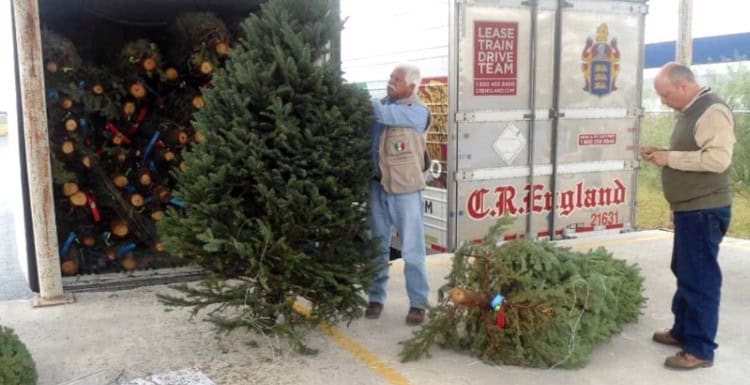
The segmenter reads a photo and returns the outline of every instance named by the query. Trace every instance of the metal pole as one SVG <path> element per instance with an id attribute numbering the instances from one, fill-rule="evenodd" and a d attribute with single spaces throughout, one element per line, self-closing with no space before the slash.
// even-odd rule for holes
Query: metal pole
<path id="1" fill-rule="evenodd" d="M 639 158 L 638 150 L 640 142 L 641 132 L 644 110 L 642 103 L 644 78 L 643 74 L 643 70 L 639 70 L 637 77 L 636 99 L 638 103 L 636 107 L 635 118 L 635 129 L 632 142 L 633 148 L 632 156 L 636 165 L 633 170 L 632 181 L 632 192 L 630 200 L 632 209 L 629 217 L 630 227 L 622 230 L 626 231 L 631 231 L 635 230 L 638 218 L 637 216 L 638 208 L 637 202 L 639 173 L 641 168 Z M 638 41 L 640 42 L 638 52 L 638 63 L 644 63 L 645 55 L 645 22 L 648 11 L 648 7 L 644 4 L 641 9 L 639 17 L 639 24 Z"/>
<path id="2" fill-rule="evenodd" d="M 528 184 L 534 186 L 535 168 L 534 166 L 535 160 L 534 146 L 535 142 L 536 100 L 536 74 L 538 27 L 537 21 L 538 15 L 538 5 L 536 0 L 532 0 L 528 2 L 531 7 L 530 19 L 531 31 L 531 37 L 529 59 L 529 105 L 530 113 L 528 137 L 528 151 L 527 162 L 529 166 L 529 171 Z M 525 235 L 529 239 L 533 239 L 537 237 L 532 236 L 532 211 L 529 210 L 526 219 Z"/>
<path id="3" fill-rule="evenodd" d="M 458 249 L 458 218 L 456 214 L 458 210 L 458 185 L 456 181 L 456 174 L 458 167 L 458 123 L 456 117 L 458 109 L 459 68 L 458 53 L 459 34 L 463 37 L 466 30 L 462 20 L 463 1 L 451 0 L 449 10 L 449 60 L 448 83 L 449 98 L 448 115 L 448 144 L 446 185 L 448 200 L 447 229 L 447 247 L 449 252 Z"/>
<path id="4" fill-rule="evenodd" d="M 558 159 L 558 136 L 559 121 L 561 117 L 559 107 L 561 74 L 560 74 L 562 58 L 563 8 L 571 5 L 564 0 L 558 0 L 555 16 L 554 55 L 553 72 L 553 92 L 552 107 L 550 112 L 551 126 L 551 152 L 550 156 L 552 164 L 552 174 L 550 177 L 550 191 L 553 197 L 557 197 Z M 548 225 L 549 239 L 551 240 L 556 239 L 555 233 L 556 223 L 556 204 L 553 204 L 549 215 Z"/>
<path id="5" fill-rule="evenodd" d="M 678 16 L 679 17 L 678 26 L 678 35 L 676 47 L 676 62 L 688 66 L 692 65 L 692 33 L 691 29 L 692 25 L 692 0 L 680 0 Z"/>
<path id="6" fill-rule="evenodd" d="M 63 293 L 55 218 L 46 112 L 44 76 L 42 58 L 41 35 L 38 4 L 37 0 L 20 0 L 13 2 L 14 22 L 18 60 L 19 85 L 21 97 L 18 101 L 23 112 L 21 118 L 24 129 L 23 135 L 25 144 L 29 197 L 31 205 L 31 220 L 34 236 L 39 283 L 39 295 L 33 301 L 33 306 L 47 306 L 73 302 L 73 297 Z"/>

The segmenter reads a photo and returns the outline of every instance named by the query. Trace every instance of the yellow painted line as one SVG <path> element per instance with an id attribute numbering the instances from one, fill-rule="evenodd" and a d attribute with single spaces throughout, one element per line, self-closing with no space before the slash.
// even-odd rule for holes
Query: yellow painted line
<path id="1" fill-rule="evenodd" d="M 397 371 L 378 358 L 375 354 L 369 351 L 364 347 L 349 337 L 338 328 L 331 325 L 320 325 L 319 329 L 328 336 L 341 347 L 351 353 L 366 366 L 378 374 L 393 385 L 413 385 Z M 292 308 L 298 313 L 306 317 L 310 316 L 310 309 L 299 301 L 295 301 Z"/>
<path id="2" fill-rule="evenodd" d="M 412 385 L 409 381 L 394 369 L 381 360 L 374 354 L 369 351 L 347 336 L 336 327 L 328 325 L 321 325 L 320 329 L 327 334 L 337 343 L 343 348 L 353 354 L 358 359 L 368 367 L 377 373 L 391 384 L 396 385 Z"/>

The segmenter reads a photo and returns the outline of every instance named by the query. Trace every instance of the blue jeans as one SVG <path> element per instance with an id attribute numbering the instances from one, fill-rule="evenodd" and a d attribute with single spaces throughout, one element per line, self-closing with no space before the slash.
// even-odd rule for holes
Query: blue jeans
<path id="1" fill-rule="evenodd" d="M 726 207 L 684 212 L 674 212 L 674 223 L 675 229 L 671 269 L 677 279 L 677 290 L 673 297 L 672 310 L 675 320 L 670 332 L 673 337 L 682 342 L 685 351 L 703 360 L 714 360 L 714 351 L 718 346 L 714 340 L 717 332 L 722 275 L 718 262 L 719 245 L 728 228 L 731 215 L 731 206 Z"/>
<path id="2" fill-rule="evenodd" d="M 407 293 L 411 307 L 420 308 L 427 307 L 429 290 L 426 269 L 426 252 L 423 222 L 424 211 L 421 191 L 404 194 L 390 194 L 385 192 L 381 184 L 371 179 L 369 187 L 369 197 L 368 201 L 369 213 L 368 218 L 373 238 L 380 239 L 380 252 L 375 261 L 382 267 L 376 275 L 374 284 L 369 288 L 368 293 L 370 302 L 384 303 L 387 296 L 387 283 L 388 279 L 391 232 L 392 226 L 397 230 L 401 241 L 401 253 L 405 265 L 404 270 Z"/>

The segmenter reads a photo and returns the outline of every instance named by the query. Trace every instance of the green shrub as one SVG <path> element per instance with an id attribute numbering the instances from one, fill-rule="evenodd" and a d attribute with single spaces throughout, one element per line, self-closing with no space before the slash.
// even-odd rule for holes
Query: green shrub
<path id="1" fill-rule="evenodd" d="M 12 329 L 0 326 L 0 384 L 5 385 L 35 385 L 37 380 L 37 374 L 35 365 L 30 353 L 25 346 L 15 334 Z"/>

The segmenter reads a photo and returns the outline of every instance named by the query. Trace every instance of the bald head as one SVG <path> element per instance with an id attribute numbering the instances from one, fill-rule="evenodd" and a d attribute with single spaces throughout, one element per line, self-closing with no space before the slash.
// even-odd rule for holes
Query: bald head
<path id="1" fill-rule="evenodd" d="M 677 110 L 682 110 L 687 106 L 700 91 L 701 87 L 696 81 L 693 72 L 686 66 L 675 63 L 668 63 L 662 67 L 654 80 L 654 89 L 660 97 L 663 104 Z"/>
<path id="2" fill-rule="evenodd" d="M 677 84 L 681 82 L 696 83 L 695 77 L 692 71 L 687 66 L 672 62 L 662 67 L 660 73 L 674 83 Z"/>

